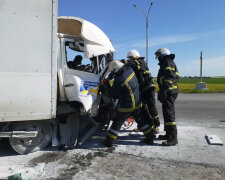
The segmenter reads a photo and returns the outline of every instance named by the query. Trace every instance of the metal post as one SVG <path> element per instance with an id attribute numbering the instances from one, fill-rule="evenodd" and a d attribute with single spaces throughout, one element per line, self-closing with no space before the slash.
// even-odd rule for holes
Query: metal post
<path id="1" fill-rule="evenodd" d="M 200 53 L 200 82 L 202 82 L 202 50 Z"/>
<path id="2" fill-rule="evenodd" d="M 146 18 L 146 63 L 148 67 L 148 15 Z"/>
<path id="3" fill-rule="evenodd" d="M 135 5 L 133 4 L 134 7 L 138 9 L 141 13 L 143 13 L 146 19 L 146 62 L 148 66 L 148 19 L 151 8 L 151 7 L 153 4 L 151 1 L 150 6 L 148 10 L 148 14 L 146 16 L 146 13 L 141 9 Z"/>

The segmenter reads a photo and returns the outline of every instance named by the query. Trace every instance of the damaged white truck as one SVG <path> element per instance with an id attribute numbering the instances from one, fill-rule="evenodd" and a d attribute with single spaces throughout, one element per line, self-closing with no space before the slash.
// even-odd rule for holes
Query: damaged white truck
<path id="1" fill-rule="evenodd" d="M 58 5 L 57 0 L 22 0 L 18 1 L 10 0 L 0 1 L 0 104 L 0 138 L 9 138 L 10 144 L 14 150 L 20 154 L 24 154 L 44 149 L 52 141 L 53 146 L 65 145 L 66 146 L 75 146 L 82 143 L 96 130 L 98 125 L 92 117 L 97 116 L 100 100 L 98 89 L 100 78 L 100 73 L 105 67 L 108 62 L 112 59 L 112 55 L 115 50 L 109 39 L 98 27 L 91 23 L 80 18 L 70 17 L 57 17 L 57 13 Z M 84 57 L 85 69 L 81 71 L 74 69 L 68 67 L 68 63 L 74 52 Z"/>

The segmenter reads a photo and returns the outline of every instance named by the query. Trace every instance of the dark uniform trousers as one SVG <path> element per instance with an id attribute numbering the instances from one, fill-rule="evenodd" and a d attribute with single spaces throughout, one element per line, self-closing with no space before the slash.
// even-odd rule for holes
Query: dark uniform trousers
<path id="1" fill-rule="evenodd" d="M 111 128 L 112 129 L 116 131 L 120 130 L 121 127 L 124 123 L 128 117 L 133 116 L 134 116 L 135 120 L 140 128 L 141 127 L 142 127 L 147 124 L 147 120 L 142 118 L 142 114 L 144 110 L 141 108 L 138 109 L 132 112 L 118 112 L 117 110 L 117 113 L 113 120 L 113 122 Z"/>
<path id="2" fill-rule="evenodd" d="M 122 112 L 116 111 L 116 114 L 113 119 L 113 122 L 107 135 L 107 139 L 108 138 L 112 141 L 116 140 L 118 135 L 118 132 L 121 128 L 124 123 L 128 117 L 132 116 L 134 117 L 136 122 L 137 122 L 138 126 L 144 134 L 146 138 L 152 138 L 150 137 L 152 130 L 152 124 L 149 124 L 149 120 L 145 117 L 150 117 L 148 116 L 148 112 L 144 107 L 142 108 L 137 109 L 132 112 Z"/>
<path id="3" fill-rule="evenodd" d="M 166 134 L 176 135 L 177 133 L 177 129 L 175 119 L 175 101 L 177 97 L 178 93 L 179 92 L 170 91 L 168 92 L 167 93 L 167 98 L 162 103 L 162 107 L 164 119 L 164 123 L 165 131 L 168 133 Z"/>
<path id="4" fill-rule="evenodd" d="M 154 89 L 148 88 L 150 89 L 148 89 L 143 92 L 142 93 L 142 100 L 143 104 L 146 104 L 150 115 L 153 121 L 155 127 L 159 127 L 160 125 L 159 117 L 158 112 L 156 106 L 155 93 Z"/>

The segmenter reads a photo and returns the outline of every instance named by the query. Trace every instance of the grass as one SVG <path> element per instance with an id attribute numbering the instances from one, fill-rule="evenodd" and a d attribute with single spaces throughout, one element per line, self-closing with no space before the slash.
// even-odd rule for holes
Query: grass
<path id="1" fill-rule="evenodd" d="M 179 82 L 178 81 L 179 92 L 184 93 L 225 93 L 225 77 L 214 77 L 210 78 L 203 78 L 203 82 L 207 83 L 207 86 L 208 90 L 195 90 L 195 84 L 198 82 L 200 82 L 200 78 L 181 78 Z M 154 79 L 154 80 L 156 84 L 157 85 L 156 81 L 156 79 Z M 158 92 L 158 85 L 157 88 L 156 92 L 157 90 Z"/>

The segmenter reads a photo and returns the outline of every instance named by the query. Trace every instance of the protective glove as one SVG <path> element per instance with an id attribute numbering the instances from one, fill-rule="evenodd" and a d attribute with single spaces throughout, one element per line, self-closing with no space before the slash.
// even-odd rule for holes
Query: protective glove
<path id="1" fill-rule="evenodd" d="M 106 90 L 107 89 L 111 86 L 110 85 L 108 81 L 107 80 L 103 80 L 99 87 L 99 91 L 102 93 L 104 93 Z"/>
<path id="2" fill-rule="evenodd" d="M 106 86 L 107 85 L 108 86 L 109 85 L 109 81 L 106 79 L 104 79 L 101 84 Z"/>
<path id="3" fill-rule="evenodd" d="M 106 89 L 105 85 L 104 84 L 100 84 L 102 85 L 99 85 L 99 92 L 104 93 Z"/>
<path id="4" fill-rule="evenodd" d="M 163 101 L 167 100 L 167 91 L 165 90 L 159 90 L 158 95 L 158 99 L 162 104 Z"/>

